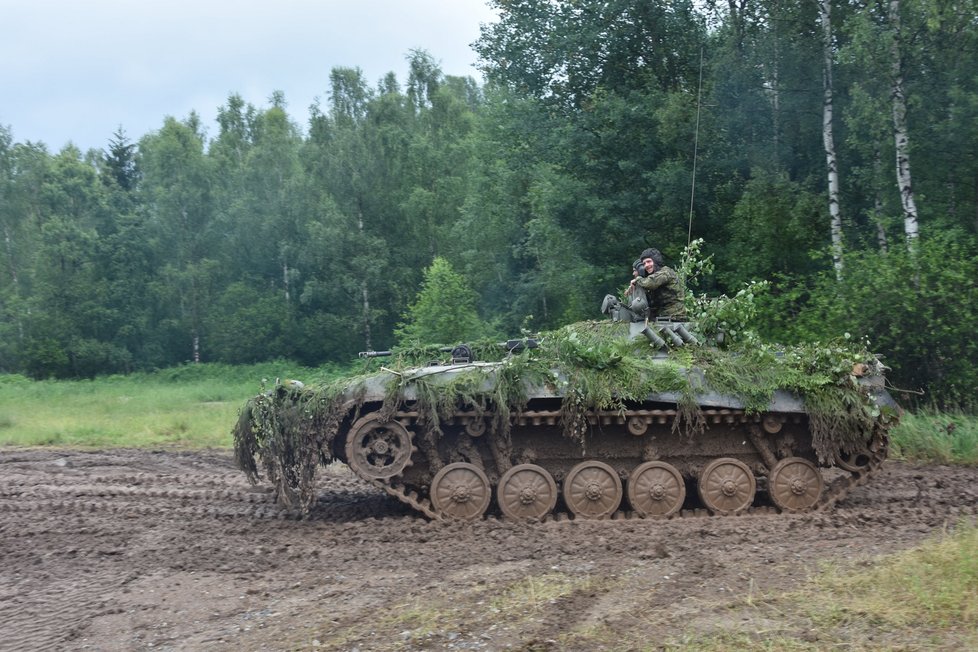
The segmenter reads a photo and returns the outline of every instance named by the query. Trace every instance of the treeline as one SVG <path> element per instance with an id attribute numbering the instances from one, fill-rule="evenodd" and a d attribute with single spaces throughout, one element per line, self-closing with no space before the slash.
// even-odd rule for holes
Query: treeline
<path id="1" fill-rule="evenodd" d="M 978 320 L 978 3 L 937 0 L 741 2 L 490 0 L 501 16 L 475 42 L 485 81 L 444 75 L 427 51 L 409 52 L 407 80 L 389 74 L 372 85 L 357 68 L 335 68 L 303 126 L 294 121 L 283 94 L 274 92 L 267 107 L 254 107 L 233 93 L 219 110 L 216 133 L 208 136 L 196 113 L 132 140 L 120 129 L 102 150 L 82 152 L 70 145 L 53 154 L 43 143 L 14 143 L 9 126 L 0 129 L 0 370 L 40 377 L 84 377 L 169 366 L 192 360 L 247 363 L 285 356 L 308 365 L 347 360 L 360 350 L 388 348 L 406 333 L 421 336 L 408 311 L 435 259 L 456 275 L 465 310 L 446 299 L 439 309 L 465 323 L 470 336 L 506 336 L 596 316 L 600 297 L 624 286 L 632 258 L 647 245 L 659 247 L 673 264 L 691 238 L 704 238 L 717 272 L 699 291 L 731 294 L 753 279 L 770 280 L 770 294 L 760 301 L 757 328 L 766 336 L 787 341 L 866 336 L 892 367 L 894 382 L 943 401 L 967 400 L 978 387 L 978 351 L 972 331 Z"/>

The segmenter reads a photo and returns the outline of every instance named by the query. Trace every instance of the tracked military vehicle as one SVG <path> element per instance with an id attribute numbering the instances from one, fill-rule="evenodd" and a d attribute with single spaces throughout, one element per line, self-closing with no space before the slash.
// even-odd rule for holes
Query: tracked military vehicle
<path id="1" fill-rule="evenodd" d="M 799 350 L 765 346 L 723 352 L 690 322 L 649 321 L 606 300 L 603 310 L 612 319 L 578 323 L 541 336 L 494 345 L 463 346 L 412 352 L 364 352 L 364 374 L 312 388 L 288 380 L 253 398 L 242 412 L 234 434 L 238 463 L 254 482 L 266 477 L 275 487 L 280 501 L 305 510 L 315 502 L 316 467 L 340 460 L 356 475 L 431 519 L 479 519 L 488 514 L 526 522 L 552 519 L 660 518 L 706 512 L 727 517 L 756 509 L 802 512 L 827 508 L 878 470 L 887 453 L 887 431 L 900 410 L 884 388 L 883 366 L 875 356 L 840 345 Z"/>

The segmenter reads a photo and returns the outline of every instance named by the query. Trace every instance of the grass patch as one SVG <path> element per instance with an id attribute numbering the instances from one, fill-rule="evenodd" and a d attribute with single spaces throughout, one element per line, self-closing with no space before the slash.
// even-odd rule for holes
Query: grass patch
<path id="1" fill-rule="evenodd" d="M 264 378 L 272 385 L 276 378 L 297 377 L 316 380 L 338 373 L 331 368 L 311 369 L 282 361 L 257 365 L 237 366 L 214 364 L 187 365 L 155 372 L 73 381 L 33 381 L 18 375 L 0 375 L 0 446 L 118 447 L 231 447 L 231 432 L 242 404 L 259 391 Z"/>
<path id="2" fill-rule="evenodd" d="M 922 410 L 915 413 L 906 413 L 898 425 L 890 430 L 891 446 L 891 456 L 910 461 L 930 463 L 941 463 L 978 464 L 978 417 L 959 412 L 944 412 L 933 410 Z"/>
<path id="3" fill-rule="evenodd" d="M 834 649 L 859 650 L 901 649 L 978 649 L 978 527 L 963 524 L 954 534 L 946 534 L 909 551 L 868 562 L 830 566 L 796 592 L 762 599 L 739 607 L 739 626 L 732 631 L 701 635 L 693 634 L 667 644 L 666 650 L 777 650 L 800 651 Z"/>
<path id="4" fill-rule="evenodd" d="M 548 612 L 561 609 L 559 602 L 581 592 L 601 591 L 598 580 L 589 576 L 576 576 L 553 572 L 503 583 L 482 582 L 451 587 L 451 591 L 434 597 L 426 595 L 409 602 L 396 605 L 371 624 L 372 633 L 386 633 L 387 639 L 386 650 L 441 648 L 445 639 L 497 632 L 531 631 L 536 620 L 542 621 Z M 324 649 L 355 649 L 364 629 L 361 621 L 344 626 L 331 625 L 319 632 L 316 638 Z"/>
<path id="5" fill-rule="evenodd" d="M 511 585 L 499 596 L 490 602 L 489 612 L 504 615 L 508 623 L 510 618 L 523 618 L 536 614 L 552 605 L 558 600 L 579 591 L 591 591 L 595 582 L 590 576 L 570 576 L 560 573 L 550 573 L 542 576 L 530 576 Z"/>
<path id="6" fill-rule="evenodd" d="M 904 553 L 885 558 L 867 570 L 853 574 L 849 568 L 833 568 L 815 580 L 824 609 L 813 610 L 820 615 L 818 623 L 830 627 L 848 625 L 854 617 L 864 621 L 864 625 L 885 631 L 907 635 L 924 632 L 968 634 L 978 644 L 978 528 L 972 526 Z"/>

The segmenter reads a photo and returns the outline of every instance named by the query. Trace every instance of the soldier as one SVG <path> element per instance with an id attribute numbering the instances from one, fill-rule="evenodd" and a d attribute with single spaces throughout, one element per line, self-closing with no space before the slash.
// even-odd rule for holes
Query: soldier
<path id="1" fill-rule="evenodd" d="M 636 286 L 646 293 L 650 311 L 650 318 L 668 318 L 678 322 L 686 319 L 684 300 L 685 291 L 681 280 L 676 272 L 664 264 L 664 260 L 658 249 L 650 248 L 643 251 L 639 259 L 641 267 L 637 268 L 638 274 L 634 276 L 625 292 L 627 296 L 636 291 Z"/>
<path id="2" fill-rule="evenodd" d="M 601 313 L 610 315 L 614 321 L 638 322 L 645 321 L 649 316 L 649 305 L 645 291 L 632 292 L 631 284 L 624 294 L 629 297 L 628 304 L 624 305 L 615 295 L 607 294 L 602 302 Z M 645 274 L 641 260 L 636 260 L 632 266 L 632 283 L 641 274 Z"/>

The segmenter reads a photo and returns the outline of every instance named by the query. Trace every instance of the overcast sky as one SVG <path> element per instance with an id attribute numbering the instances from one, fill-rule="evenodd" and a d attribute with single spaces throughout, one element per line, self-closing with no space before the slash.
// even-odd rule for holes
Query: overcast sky
<path id="1" fill-rule="evenodd" d="M 305 131 L 311 105 L 316 97 L 326 102 L 329 72 L 335 66 L 361 67 L 370 86 L 392 70 L 403 85 L 407 77 L 406 57 L 413 48 L 428 51 L 446 74 L 471 76 L 482 82 L 470 44 L 479 36 L 479 26 L 496 18 L 484 0 L 0 0 L 3 34 L 0 40 L 0 125 L 10 128 L 15 142 L 41 141 L 54 153 L 70 141 L 82 149 L 104 148 L 120 125 L 132 141 L 160 128 L 166 115 L 184 119 L 193 109 L 199 113 L 210 137 L 216 136 L 215 113 L 232 92 L 259 107 L 267 107 L 272 91 L 283 91 L 291 118 Z"/>

